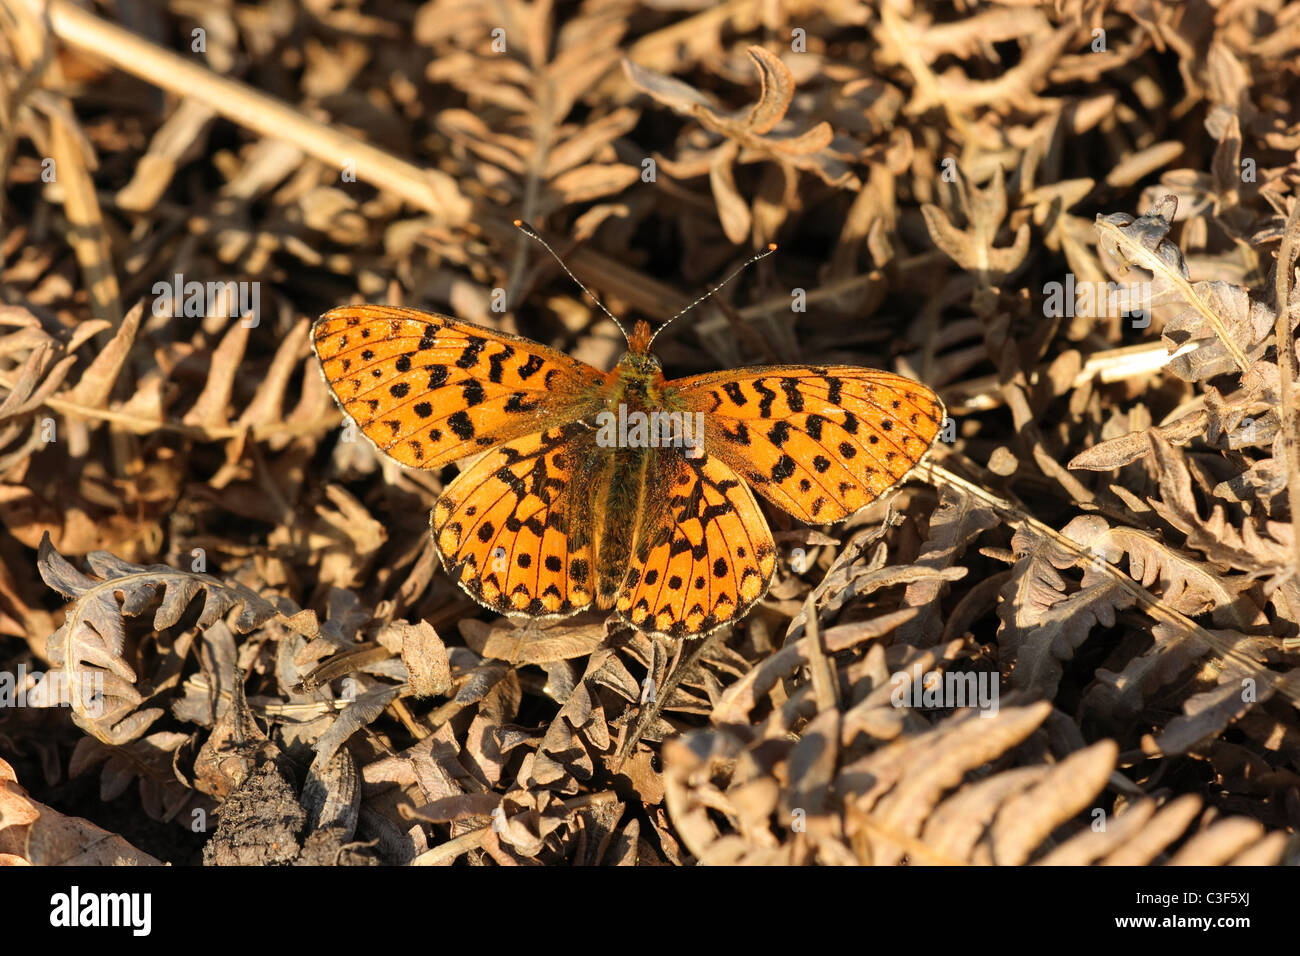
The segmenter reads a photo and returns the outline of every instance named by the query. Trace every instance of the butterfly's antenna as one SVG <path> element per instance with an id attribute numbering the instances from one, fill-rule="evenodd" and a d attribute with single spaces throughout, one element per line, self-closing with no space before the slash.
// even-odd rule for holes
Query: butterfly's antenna
<path id="1" fill-rule="evenodd" d="M 620 321 L 574 274 L 555 251 L 537 231 L 528 223 L 520 219 L 514 219 L 513 224 L 529 237 L 535 240 L 545 248 L 570 277 L 615 324 L 630 343 L 630 337 Z"/>
<path id="2" fill-rule="evenodd" d="M 777 251 L 777 243 L 769 243 L 766 250 L 751 257 L 715 286 L 686 306 L 659 327 L 650 338 L 650 344 L 675 320 L 714 294 L 744 270 L 753 264 Z"/>

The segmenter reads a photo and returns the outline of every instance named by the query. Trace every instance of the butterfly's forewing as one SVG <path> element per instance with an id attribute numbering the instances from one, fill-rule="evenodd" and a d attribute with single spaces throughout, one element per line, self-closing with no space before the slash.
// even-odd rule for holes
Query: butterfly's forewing
<path id="1" fill-rule="evenodd" d="M 773 366 L 697 376 L 671 382 L 669 401 L 686 410 L 704 412 L 706 450 L 724 461 L 773 503 L 808 523 L 825 523 L 845 518 L 897 485 L 930 449 L 944 420 L 944 408 L 936 395 L 924 385 L 888 372 L 851 367 Z"/>
<path id="2" fill-rule="evenodd" d="M 343 409 L 373 443 L 405 466 L 437 468 L 513 438 L 577 420 L 601 408 L 598 392 L 607 379 L 605 373 L 559 352 L 521 338 L 412 309 L 370 305 L 338 307 L 322 316 L 312 328 L 313 344 L 327 382 Z"/>
<path id="3" fill-rule="evenodd" d="M 674 637 L 688 637 L 704 634 L 742 615 L 765 594 L 775 568 L 775 550 L 770 530 L 750 490 L 724 462 L 709 455 L 689 459 L 680 448 L 655 452 L 649 465 L 654 474 L 645 491 L 661 505 L 646 512 L 651 518 L 641 531 L 616 608 L 623 618 L 642 631 Z"/>
<path id="4" fill-rule="evenodd" d="M 582 472 L 594 442 L 592 429 L 574 423 L 516 439 L 489 451 L 454 479 L 436 503 L 430 519 L 433 537 L 446 571 L 477 601 L 498 612 L 539 616 L 571 615 L 593 602 L 593 556 L 591 544 L 588 485 Z"/>

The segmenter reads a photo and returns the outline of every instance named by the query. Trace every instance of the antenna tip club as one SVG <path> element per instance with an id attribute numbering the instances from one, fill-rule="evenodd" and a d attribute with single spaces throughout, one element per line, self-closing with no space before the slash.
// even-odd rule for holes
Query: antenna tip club
<path id="1" fill-rule="evenodd" d="M 778 250 L 778 245 L 774 242 L 769 242 L 767 245 L 767 250 L 770 252 L 774 252 Z"/>
<path id="2" fill-rule="evenodd" d="M 536 237 L 539 235 L 534 228 L 528 222 L 517 218 L 513 220 L 513 225 L 518 228 L 530 237 Z"/>

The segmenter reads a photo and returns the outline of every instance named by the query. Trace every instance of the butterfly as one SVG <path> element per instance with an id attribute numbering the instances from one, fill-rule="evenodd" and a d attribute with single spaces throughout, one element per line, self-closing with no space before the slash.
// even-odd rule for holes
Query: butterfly
<path id="1" fill-rule="evenodd" d="M 481 605 L 507 615 L 560 618 L 594 607 L 614 611 L 631 626 L 653 636 L 679 638 L 701 636 L 741 617 L 763 597 L 775 573 L 778 552 L 753 492 L 807 523 L 842 521 L 898 485 L 929 451 L 944 419 L 944 407 L 932 389 L 887 371 L 843 366 L 787 365 L 748 368 L 668 380 L 650 348 L 653 339 L 647 322 L 636 323 L 626 351 L 609 373 L 522 337 L 410 308 L 356 304 L 327 311 L 312 327 L 313 346 L 326 382 L 343 411 L 375 446 L 405 466 L 430 470 L 477 455 L 447 486 L 429 516 L 433 540 L 446 571 Z"/>

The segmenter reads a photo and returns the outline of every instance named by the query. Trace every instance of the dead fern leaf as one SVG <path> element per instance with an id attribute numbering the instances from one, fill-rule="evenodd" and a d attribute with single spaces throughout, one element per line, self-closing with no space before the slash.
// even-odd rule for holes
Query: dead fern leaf
<path id="1" fill-rule="evenodd" d="M 462 151 L 475 170 L 471 178 L 497 202 L 510 208 L 514 216 L 538 223 L 565 206 L 617 194 L 641 177 L 638 167 L 619 161 L 613 144 L 636 124 L 638 113 L 621 107 L 579 123 L 566 121 L 577 103 L 617 61 L 617 46 L 627 23 L 606 11 L 583 12 L 556 29 L 550 8 L 544 5 L 472 3 L 437 1 L 423 5 L 414 30 L 417 41 L 438 45 L 448 36 L 482 36 L 486 41 L 476 50 L 460 50 L 432 59 L 427 70 L 429 80 L 450 83 L 467 93 L 476 110 L 448 109 L 437 114 L 437 127 Z"/>
<path id="2" fill-rule="evenodd" d="M 159 565 L 135 565 L 104 552 L 94 552 L 86 557 L 97 579 L 80 573 L 57 552 L 46 533 L 38 552 L 38 570 L 47 584 L 72 602 L 64 624 L 48 639 L 47 656 L 62 675 L 67 696 L 51 703 L 69 704 L 77 724 L 106 744 L 121 745 L 139 737 L 164 711 L 155 707 L 138 710 L 144 699 L 135 689 L 136 674 L 124 657 L 125 617 L 141 616 L 157 603 L 151 624 L 157 633 L 178 624 L 194 599 L 201 595 L 205 603 L 195 625 L 203 631 L 234 611 L 230 624 L 236 633 L 246 633 L 271 620 L 282 620 L 298 628 L 313 628 L 315 616 L 306 611 L 284 616 L 276 605 L 238 584 L 225 584 L 210 576 Z"/>
<path id="3" fill-rule="evenodd" d="M 679 155 L 675 160 L 656 157 L 665 170 L 675 178 L 691 178 L 708 173 L 724 231 L 733 244 L 747 241 L 754 221 L 748 204 L 735 186 L 733 164 L 765 160 L 777 163 L 785 172 L 786 197 L 794 191 L 793 170 L 815 172 L 828 186 L 853 190 L 861 185 L 849 166 L 830 150 L 834 137 L 830 124 L 823 121 L 796 135 L 792 123 L 784 118 L 794 96 L 794 79 L 789 69 L 774 55 L 761 46 L 749 46 L 746 51 L 760 77 L 760 98 L 754 106 L 731 113 L 718 109 L 710 99 L 687 84 L 623 59 L 623 69 L 630 83 L 673 111 L 691 118 L 723 141 L 714 147 Z M 759 235 L 760 242 L 772 238 L 768 235 Z"/>

